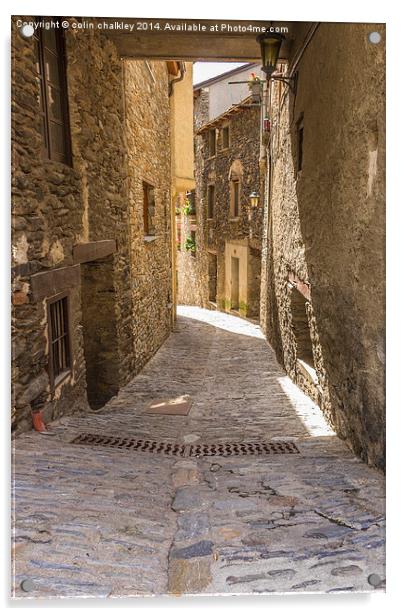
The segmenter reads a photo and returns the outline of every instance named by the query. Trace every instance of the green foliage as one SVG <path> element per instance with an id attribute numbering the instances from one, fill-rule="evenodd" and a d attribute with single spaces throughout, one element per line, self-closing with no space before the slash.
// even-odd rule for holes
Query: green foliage
<path id="1" fill-rule="evenodd" d="M 195 253 L 196 249 L 196 243 L 194 239 L 190 236 L 188 236 L 185 241 L 185 249 L 190 252 Z"/>
<path id="2" fill-rule="evenodd" d="M 195 214 L 195 211 L 192 202 L 188 199 L 186 199 L 184 203 L 184 205 L 182 209 L 184 215 L 187 216 Z"/>
<path id="3" fill-rule="evenodd" d="M 245 302 L 240 302 L 239 305 L 239 312 L 244 315 L 246 315 L 248 310 L 248 304 Z"/>

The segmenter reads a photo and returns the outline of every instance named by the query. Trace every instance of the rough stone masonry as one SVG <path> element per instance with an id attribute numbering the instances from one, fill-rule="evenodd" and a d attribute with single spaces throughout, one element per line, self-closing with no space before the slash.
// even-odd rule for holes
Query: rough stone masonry
<path id="1" fill-rule="evenodd" d="M 42 409 L 45 420 L 101 406 L 148 361 L 170 332 L 173 312 L 172 284 L 170 135 L 169 68 L 166 62 L 123 61 L 112 42 L 100 31 L 81 31 L 71 28 L 54 40 L 55 30 L 45 31 L 42 37 L 22 38 L 14 19 L 12 42 L 12 107 L 13 343 L 13 429 L 22 431 L 32 427 L 31 409 Z M 71 160 L 62 162 L 43 155 L 42 117 L 39 102 L 40 63 L 37 49 L 42 48 L 46 56 L 56 39 L 59 54 L 58 77 L 65 79 L 67 119 L 65 136 L 71 149 Z M 53 382 L 50 374 L 49 304 L 61 295 L 67 298 L 70 341 L 70 370 L 61 381 Z M 144 237 L 144 183 L 153 188 L 153 236 Z"/>
<path id="2" fill-rule="evenodd" d="M 380 24 L 327 24 L 313 25 L 314 35 L 294 67 L 293 54 L 288 63 L 297 79 L 293 90 L 279 82 L 273 83 L 269 112 L 271 127 L 268 150 L 267 180 L 270 186 L 264 222 L 261 304 L 261 326 L 288 373 L 321 407 L 339 435 L 347 440 L 357 454 L 370 464 L 383 468 L 385 464 L 385 88 L 385 27 Z M 293 49 L 301 49 L 309 28 L 305 25 L 299 32 Z M 383 40 L 378 46 L 369 42 L 369 33 L 374 30 L 380 32 Z"/>

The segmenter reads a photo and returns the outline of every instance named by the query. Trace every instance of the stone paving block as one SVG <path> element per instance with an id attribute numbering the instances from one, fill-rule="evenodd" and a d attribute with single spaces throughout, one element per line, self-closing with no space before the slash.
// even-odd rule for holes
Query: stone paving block
<path id="1" fill-rule="evenodd" d="M 186 560 L 173 560 L 169 565 L 169 571 L 168 592 L 171 594 L 181 595 L 182 594 L 193 594 L 205 591 L 212 579 L 211 570 L 211 562 L 209 557 L 201 558 Z"/>
<path id="2" fill-rule="evenodd" d="M 317 407 L 305 396 L 292 403 L 280 384 L 286 378 L 263 338 L 247 335 L 249 323 L 230 317 L 230 331 L 225 331 L 227 315 L 220 315 L 215 325 L 210 325 L 208 311 L 185 309 L 197 319 L 179 315 L 175 332 L 135 379 L 120 391 L 101 411 L 61 418 L 50 425 L 55 436 L 45 437 L 33 432 L 20 435 L 14 442 L 15 483 L 13 596 L 25 597 L 20 582 L 30 576 L 35 584 L 32 597 L 78 596 L 123 597 L 169 593 L 231 593 L 384 591 L 385 584 L 384 476 L 357 459 L 329 428 L 311 436 L 310 411 L 316 427 Z M 70 444 L 75 435 L 83 432 L 173 442 L 204 443 L 269 440 L 286 437 L 297 442 L 301 455 L 239 456 L 189 459 Z M 142 410 L 154 399 L 180 396 L 184 386 L 195 402 L 189 416 L 143 415 Z M 369 584 L 368 575 L 377 574 L 382 580 L 377 589 Z"/>
<path id="3" fill-rule="evenodd" d="M 210 527 L 208 514 L 203 512 L 195 512 L 197 513 L 186 514 L 184 513 L 177 517 L 177 521 L 178 529 L 175 536 L 176 541 L 184 541 L 189 540 L 203 536 L 209 531 Z"/>
<path id="4" fill-rule="evenodd" d="M 207 509 L 209 501 L 205 494 L 201 493 L 198 487 L 181 487 L 177 489 L 174 500 L 172 504 L 172 509 L 177 512 L 193 510 Z"/>
<path id="5" fill-rule="evenodd" d="M 172 559 L 186 559 L 205 556 L 212 554 L 213 542 L 207 540 L 203 540 L 191 545 L 181 548 L 174 548 L 170 551 L 169 558 Z"/>

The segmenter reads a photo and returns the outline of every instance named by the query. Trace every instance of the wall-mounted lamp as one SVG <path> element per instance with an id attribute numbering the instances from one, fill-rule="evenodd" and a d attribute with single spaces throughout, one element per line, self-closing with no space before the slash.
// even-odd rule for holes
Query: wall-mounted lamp
<path id="1" fill-rule="evenodd" d="M 259 201 L 259 194 L 256 192 L 254 191 L 249 195 L 250 205 L 252 209 L 256 209 L 258 207 Z"/>
<path id="2" fill-rule="evenodd" d="M 270 79 L 281 81 L 285 83 L 293 90 L 294 77 L 285 77 L 273 75 L 276 68 L 279 57 L 280 50 L 284 36 L 277 33 L 271 33 L 268 28 L 267 31 L 258 35 L 256 40 L 260 44 L 262 63 L 262 70 L 267 76 L 267 81 L 272 80 Z"/>

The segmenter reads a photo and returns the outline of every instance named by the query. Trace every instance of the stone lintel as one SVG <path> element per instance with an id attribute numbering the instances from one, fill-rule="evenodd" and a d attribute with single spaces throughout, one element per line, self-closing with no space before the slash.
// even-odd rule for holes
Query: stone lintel
<path id="1" fill-rule="evenodd" d="M 99 241 L 89 242 L 75 245 L 73 248 L 73 255 L 74 263 L 77 264 L 93 261 L 102 258 L 106 257 L 116 252 L 116 240 L 101 240 Z"/>
<path id="2" fill-rule="evenodd" d="M 207 60 L 214 61 L 261 62 L 261 52 L 256 37 L 267 25 L 267 21 L 224 20 L 180 19 L 157 19 L 159 29 L 151 28 L 144 30 L 138 30 L 137 25 L 138 21 L 144 21 L 137 18 L 124 19 L 127 29 L 115 29 L 103 30 L 107 37 L 111 39 L 117 48 L 119 54 L 124 57 L 146 59 L 193 61 Z M 293 22 L 277 21 L 272 25 L 287 28 L 285 39 L 280 51 L 280 59 L 288 59 L 292 41 L 295 35 L 294 31 L 303 30 L 311 22 L 300 22 L 300 25 Z M 116 18 L 108 17 L 107 22 L 113 22 Z M 116 20 L 122 22 L 121 17 Z"/>
<path id="3" fill-rule="evenodd" d="M 225 241 L 225 246 L 244 246 L 248 247 L 249 245 L 249 238 L 231 238 L 226 240 Z"/>
<path id="4" fill-rule="evenodd" d="M 49 271 L 36 274 L 31 277 L 31 288 L 34 301 L 38 301 L 65 291 L 80 284 L 80 268 L 78 264 L 74 266 L 70 266 L 54 269 Z"/>

